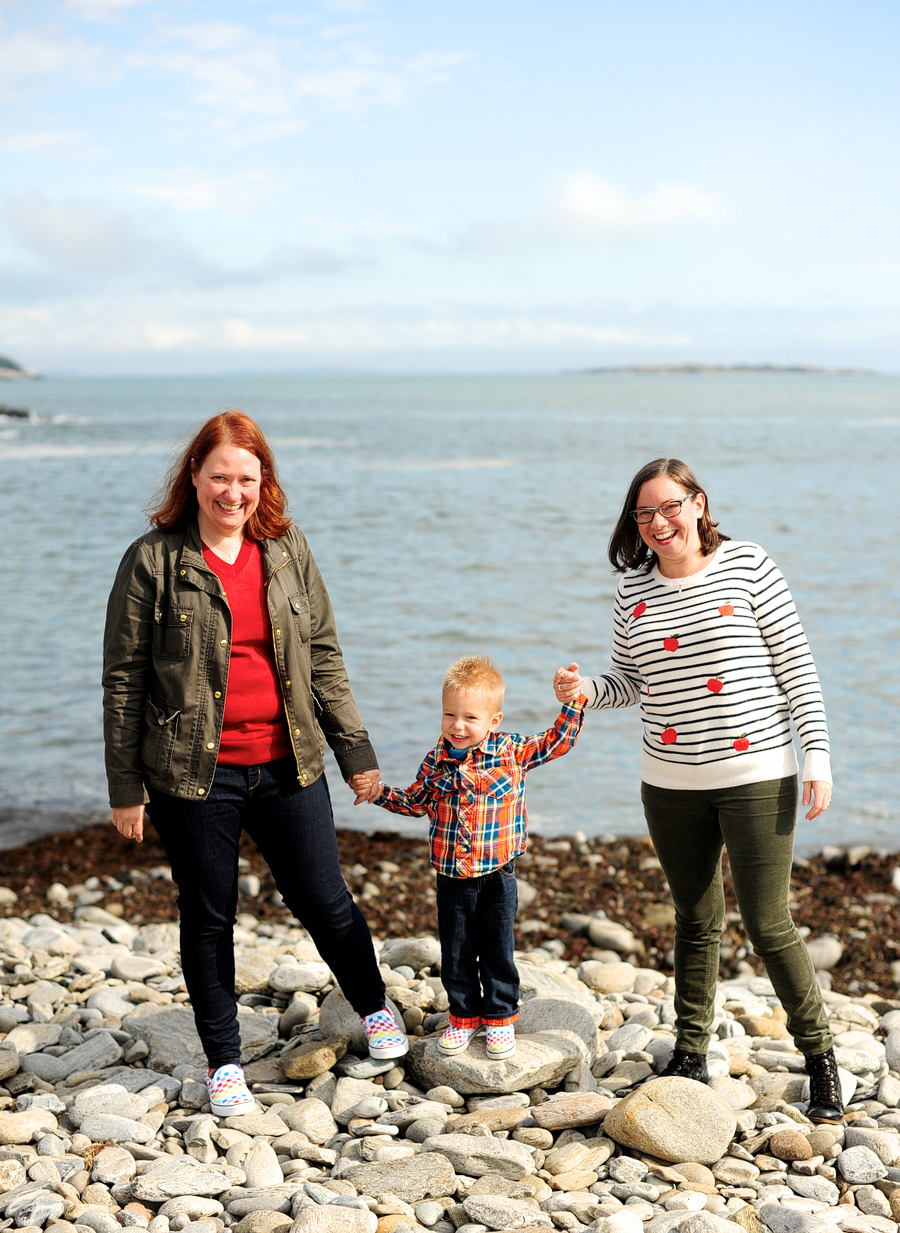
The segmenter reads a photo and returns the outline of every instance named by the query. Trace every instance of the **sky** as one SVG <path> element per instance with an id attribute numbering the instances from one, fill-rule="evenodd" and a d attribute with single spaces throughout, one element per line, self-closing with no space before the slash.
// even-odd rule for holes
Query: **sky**
<path id="1" fill-rule="evenodd" d="M 381 0 L 0 0 L 0 353 L 48 374 L 161 374 L 348 369 L 380 371 L 529 371 L 653 363 L 804 363 L 900 370 L 900 92 L 896 89 L 900 10 L 894 0 L 701 3 L 696 0 L 454 0 L 453 4 Z"/>

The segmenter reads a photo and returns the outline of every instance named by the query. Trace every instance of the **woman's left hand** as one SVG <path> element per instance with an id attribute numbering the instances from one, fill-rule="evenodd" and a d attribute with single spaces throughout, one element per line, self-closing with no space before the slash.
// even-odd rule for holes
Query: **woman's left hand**
<path id="1" fill-rule="evenodd" d="M 830 804 L 832 793 L 832 785 L 825 781 L 805 781 L 803 787 L 802 806 L 808 806 L 812 800 L 812 806 L 806 815 L 806 820 L 813 820 L 826 810 Z"/>
<path id="2" fill-rule="evenodd" d="M 353 775 L 347 782 L 349 787 L 356 793 L 355 805 L 375 800 L 380 794 L 383 788 L 383 782 L 379 771 L 376 769 L 362 772 Z"/>

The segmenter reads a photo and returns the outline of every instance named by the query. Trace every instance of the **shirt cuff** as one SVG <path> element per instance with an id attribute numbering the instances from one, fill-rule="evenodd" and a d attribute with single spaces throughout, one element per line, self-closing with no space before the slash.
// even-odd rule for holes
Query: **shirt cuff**
<path id="1" fill-rule="evenodd" d="M 802 777 L 802 782 L 821 781 L 833 784 L 829 753 L 822 750 L 811 750 L 806 753 L 803 766 Z"/>

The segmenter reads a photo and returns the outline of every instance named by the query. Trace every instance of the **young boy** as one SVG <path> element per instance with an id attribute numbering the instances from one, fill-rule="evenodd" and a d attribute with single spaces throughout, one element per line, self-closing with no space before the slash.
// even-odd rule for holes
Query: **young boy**
<path id="1" fill-rule="evenodd" d="M 505 1058 L 515 1053 L 515 1023 L 518 1017 L 519 978 L 514 961 L 514 919 L 518 905 L 514 861 L 527 847 L 527 823 L 524 792 L 527 771 L 569 751 L 574 746 L 582 723 L 584 698 L 575 691 L 575 702 L 564 705 L 553 727 L 530 738 L 498 731 L 502 718 L 504 679 L 488 657 L 467 655 L 449 667 L 443 681 L 442 737 L 423 762 L 414 783 L 405 791 L 383 786 L 372 802 L 395 813 L 429 817 L 431 860 L 437 872 L 437 914 L 442 956 L 442 979 L 450 1002 L 450 1023 L 439 1040 L 440 1052 L 450 1055 L 462 1052 L 482 1025 L 486 1026 L 486 1053 L 493 1059 Z M 363 793 L 355 803 L 368 799 Z"/>

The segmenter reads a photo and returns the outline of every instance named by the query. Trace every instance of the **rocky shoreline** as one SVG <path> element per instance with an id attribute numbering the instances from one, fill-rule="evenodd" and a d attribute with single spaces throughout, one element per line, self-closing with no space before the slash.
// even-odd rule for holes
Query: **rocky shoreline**
<path id="1" fill-rule="evenodd" d="M 673 940 L 673 908 L 651 844 L 647 838 L 547 838 L 531 835 L 528 852 L 516 864 L 521 889 L 516 942 L 525 949 L 549 942 L 572 962 L 591 957 L 600 944 L 585 929 L 583 919 L 599 911 L 628 931 L 642 963 L 664 969 Z M 76 831 L 54 834 L 20 847 L 0 851 L 0 885 L 16 896 L 0 894 L 0 917 L 48 912 L 62 922 L 71 922 L 76 907 L 96 903 L 136 925 L 178 919 L 166 856 L 152 829 L 141 846 L 126 841 L 97 816 L 96 823 Z M 857 995 L 869 993 L 893 998 L 900 980 L 900 858 L 857 845 L 795 860 L 791 885 L 791 906 L 795 921 L 808 938 L 831 938 L 818 962 L 835 991 Z M 427 841 L 394 832 L 337 831 L 344 873 L 376 936 L 390 938 L 433 933 L 436 926 Z M 273 879 L 254 844 L 244 835 L 241 850 L 244 864 L 239 909 L 254 914 L 264 925 L 290 919 L 277 895 Z M 722 942 L 722 977 L 764 973 L 749 949 L 726 876 L 727 921 Z M 47 899 L 55 883 L 71 888 L 71 895 Z M 622 954 L 629 954 L 630 939 L 624 935 Z"/>
<path id="2" fill-rule="evenodd" d="M 608 1233 L 712 1233 L 730 1226 L 758 1233 L 892 1233 L 900 1227 L 900 1004 L 896 998 L 890 949 L 877 966 L 873 952 L 900 934 L 894 859 L 857 849 L 798 862 L 792 889 L 798 922 L 808 925 L 836 1045 L 847 1109 L 846 1127 L 815 1127 L 805 1118 L 805 1063 L 786 1033 L 783 1011 L 742 938 L 737 918 L 728 923 L 707 1085 L 659 1076 L 672 1049 L 673 989 L 666 965 L 672 909 L 650 845 L 639 840 L 535 840 L 519 869 L 522 894 L 518 937 L 522 1000 L 516 1055 L 490 1061 L 478 1036 L 464 1054 L 445 1059 L 435 1047 L 446 1016 L 425 843 L 393 834 L 339 835 L 347 879 L 371 921 L 390 998 L 411 1039 L 410 1054 L 397 1062 L 369 1060 L 358 1021 L 304 931 L 286 913 L 252 844 L 245 847 L 235 958 L 245 1067 L 257 1112 L 220 1120 L 209 1113 L 203 1059 L 179 965 L 173 888 L 156 845 L 126 845 L 105 825 L 0 854 L 0 1227 L 52 1233 L 114 1233 L 134 1227 L 154 1233 L 376 1233 L 554 1229 Z"/>

